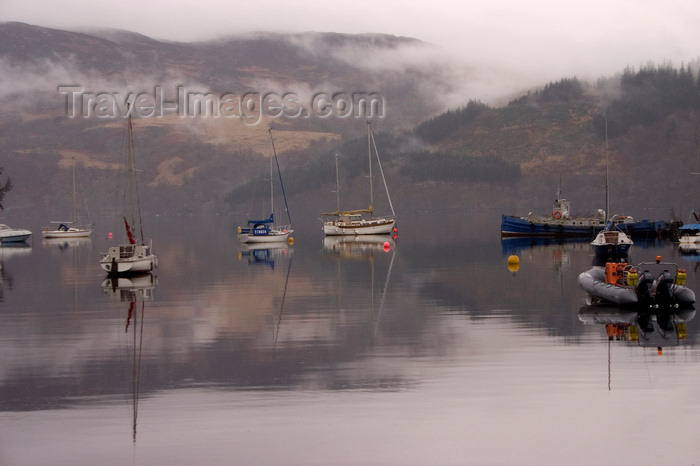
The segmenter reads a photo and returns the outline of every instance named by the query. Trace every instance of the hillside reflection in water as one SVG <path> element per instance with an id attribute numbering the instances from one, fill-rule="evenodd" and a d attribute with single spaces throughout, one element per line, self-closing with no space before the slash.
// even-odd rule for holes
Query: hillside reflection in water
<path id="1" fill-rule="evenodd" d="M 107 281 L 97 265 L 100 251 L 106 249 L 108 232 L 96 230 L 92 240 L 78 244 L 50 243 L 35 239 L 29 248 L 3 248 L 0 291 L 0 464 L 205 464 L 234 462 L 241 464 L 447 464 L 492 463 L 541 464 L 642 463 L 686 463 L 700 456 L 694 434 L 700 428 L 695 391 L 700 381 L 697 320 L 686 314 L 682 337 L 663 349 L 631 343 L 629 338 L 609 339 L 605 325 L 585 325 L 590 311 L 575 278 L 591 266 L 592 254 L 588 242 L 501 241 L 498 234 L 499 213 L 474 213 L 476 223 L 425 238 L 406 221 L 397 238 L 322 238 L 319 225 L 295 226 L 295 243 L 276 248 L 251 248 L 238 244 L 231 218 L 150 219 L 160 266 L 147 282 L 130 283 Z M 692 254 L 680 252 L 673 243 L 641 241 L 633 247 L 631 263 L 660 255 L 688 269 L 688 286 L 700 292 L 700 270 Z M 621 448 L 649 438 L 663 449 Z M 513 253 L 521 259 L 517 272 L 509 271 L 506 260 Z M 425 213 L 416 225 L 440 223 Z M 664 414 L 650 419 L 649 406 Z"/>

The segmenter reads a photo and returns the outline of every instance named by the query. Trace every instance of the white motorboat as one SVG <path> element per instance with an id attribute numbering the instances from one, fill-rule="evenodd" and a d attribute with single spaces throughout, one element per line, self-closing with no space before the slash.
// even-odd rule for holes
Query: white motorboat
<path id="1" fill-rule="evenodd" d="M 27 229 L 18 229 L 12 228 L 4 224 L 0 224 L 0 241 L 2 244 L 9 243 L 19 243 L 24 242 L 31 236 L 32 232 Z"/>

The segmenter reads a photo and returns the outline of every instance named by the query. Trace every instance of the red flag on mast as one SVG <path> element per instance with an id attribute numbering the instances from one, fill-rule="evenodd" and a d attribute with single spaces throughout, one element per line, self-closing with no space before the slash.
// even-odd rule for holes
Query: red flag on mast
<path id="1" fill-rule="evenodd" d="M 136 242 L 126 218 L 127 217 L 124 217 L 124 221 L 128 238 L 130 244 L 136 244 Z"/>

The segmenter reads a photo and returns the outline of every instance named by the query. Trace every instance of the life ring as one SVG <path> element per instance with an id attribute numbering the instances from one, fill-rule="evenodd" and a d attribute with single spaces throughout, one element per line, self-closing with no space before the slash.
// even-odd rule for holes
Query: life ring
<path id="1" fill-rule="evenodd" d="M 559 212 L 558 210 L 554 212 L 553 217 L 556 219 L 560 219 L 562 215 L 560 211 Z"/>

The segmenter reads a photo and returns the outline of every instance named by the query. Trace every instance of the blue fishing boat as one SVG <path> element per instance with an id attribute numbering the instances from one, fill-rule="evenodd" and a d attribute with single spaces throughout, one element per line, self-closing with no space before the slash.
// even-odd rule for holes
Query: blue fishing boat
<path id="1" fill-rule="evenodd" d="M 553 237 L 557 238 L 572 237 L 587 237 L 592 238 L 606 227 L 605 210 L 599 209 L 594 215 L 584 216 L 575 216 L 571 214 L 570 202 L 560 197 L 562 192 L 558 190 L 558 196 L 554 201 L 551 215 L 545 216 L 531 213 L 524 217 L 508 215 L 502 215 L 501 230 L 501 237 Z M 611 226 L 631 236 L 660 236 L 669 230 L 669 225 L 663 221 L 652 221 L 646 220 L 636 221 L 630 216 L 624 216 L 616 215 Z"/>

